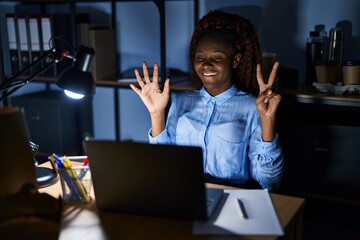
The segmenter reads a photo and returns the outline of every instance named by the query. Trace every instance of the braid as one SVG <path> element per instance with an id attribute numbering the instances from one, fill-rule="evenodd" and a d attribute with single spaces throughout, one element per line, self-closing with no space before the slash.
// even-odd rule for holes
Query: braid
<path id="1" fill-rule="evenodd" d="M 201 19 L 196 25 L 190 44 L 190 49 L 189 54 L 192 70 L 192 81 L 195 88 L 197 89 L 201 88 L 202 84 L 201 80 L 197 75 L 194 68 L 195 54 L 197 45 L 203 37 L 209 37 L 220 36 L 223 41 L 232 45 L 234 54 L 239 53 L 241 54 L 241 59 L 238 66 L 233 73 L 233 82 L 239 89 L 244 90 L 252 94 L 257 95 L 259 89 L 256 77 L 256 67 L 258 63 L 261 63 L 261 51 L 259 42 L 255 27 L 254 27 L 250 21 L 238 15 L 226 13 L 220 10 L 216 10 L 210 12 Z M 211 31 L 214 34 L 210 34 Z"/>

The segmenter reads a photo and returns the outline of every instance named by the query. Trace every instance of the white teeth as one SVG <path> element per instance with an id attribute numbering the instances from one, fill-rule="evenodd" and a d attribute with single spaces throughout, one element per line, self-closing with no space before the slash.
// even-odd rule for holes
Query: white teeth
<path id="1" fill-rule="evenodd" d="M 216 75 L 216 73 L 203 73 L 204 76 L 212 76 Z"/>

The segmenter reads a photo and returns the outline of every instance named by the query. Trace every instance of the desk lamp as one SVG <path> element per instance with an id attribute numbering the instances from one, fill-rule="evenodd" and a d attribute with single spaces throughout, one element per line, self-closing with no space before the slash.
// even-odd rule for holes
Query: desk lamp
<path id="1" fill-rule="evenodd" d="M 73 98 L 79 99 L 85 96 L 91 96 L 95 94 L 95 82 L 90 72 L 93 58 L 95 54 L 93 47 L 82 45 L 79 48 L 75 57 L 68 55 L 66 51 L 61 51 L 55 48 L 52 48 L 39 58 L 23 69 L 9 78 L 0 85 L 0 93 L 3 93 L 0 97 L 0 102 L 25 85 L 33 80 L 52 66 L 65 58 L 71 58 L 73 61 L 72 65 L 63 71 L 58 77 L 56 81 L 57 86 L 63 89 L 66 95 Z M 57 173 L 51 169 L 48 168 L 36 167 L 36 175 L 38 187 L 44 187 L 52 184 L 56 182 L 58 178 Z M 36 144 L 29 142 L 33 150 Z M 40 63 L 44 63 L 43 67 L 38 67 Z M 29 76 L 25 75 L 29 72 L 31 73 Z M 37 70 L 34 71 L 35 66 Z M 35 163 L 36 165 L 36 160 L 34 158 Z"/>

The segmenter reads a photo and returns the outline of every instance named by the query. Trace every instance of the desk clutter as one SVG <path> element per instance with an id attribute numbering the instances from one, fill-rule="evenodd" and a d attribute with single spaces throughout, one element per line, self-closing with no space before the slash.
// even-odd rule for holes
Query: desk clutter
<path id="1" fill-rule="evenodd" d="M 315 87 L 317 92 L 329 94 L 342 95 L 360 95 L 360 85 L 341 85 L 343 84 L 338 85 L 327 83 L 323 83 L 313 82 L 313 86 Z"/>
<path id="2" fill-rule="evenodd" d="M 61 185 L 62 189 L 64 203 L 88 203 L 90 200 L 90 193 L 92 186 L 91 174 L 90 174 L 87 156 L 76 156 L 70 157 L 64 156 L 60 156 L 54 153 L 52 156 L 56 164 L 55 165 L 60 176 Z"/>

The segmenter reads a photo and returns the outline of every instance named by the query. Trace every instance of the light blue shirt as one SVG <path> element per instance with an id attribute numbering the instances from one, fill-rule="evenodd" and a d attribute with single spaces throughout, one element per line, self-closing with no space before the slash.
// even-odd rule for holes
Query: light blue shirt
<path id="1" fill-rule="evenodd" d="M 154 143 L 199 146 L 203 149 L 204 172 L 236 184 L 242 184 L 251 179 L 258 181 L 263 188 L 272 191 L 279 187 L 283 173 L 283 154 L 278 141 L 278 136 L 271 142 L 264 142 L 262 139 L 262 131 L 261 120 L 256 107 L 255 97 L 232 86 L 230 89 L 214 97 L 208 94 L 204 88 L 200 90 L 180 93 L 173 98 L 164 131 L 154 138 L 149 130 L 149 142 Z"/>

